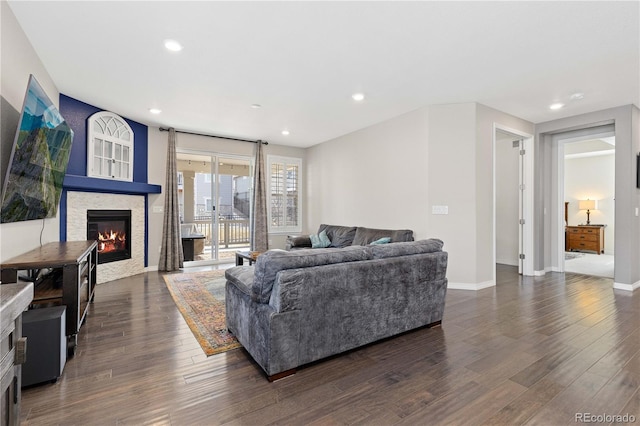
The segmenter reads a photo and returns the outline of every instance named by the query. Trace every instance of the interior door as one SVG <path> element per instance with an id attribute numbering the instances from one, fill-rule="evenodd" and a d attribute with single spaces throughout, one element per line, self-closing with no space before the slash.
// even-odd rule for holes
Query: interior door
<path id="1" fill-rule="evenodd" d="M 526 152 L 524 148 L 524 142 L 521 138 L 518 142 L 519 156 L 519 183 L 518 198 L 519 220 L 519 227 L 518 225 L 519 237 L 518 273 L 522 275 L 523 271 L 525 258 L 525 246 L 524 242 L 525 236 L 525 232 L 524 228 L 525 222 L 525 196 L 524 192 L 526 189 L 525 162 L 525 158 Z"/>
<path id="2" fill-rule="evenodd" d="M 503 264 L 517 267 L 520 274 L 530 276 L 534 276 L 533 265 L 533 164 L 534 150 L 533 139 L 530 135 L 522 134 L 515 130 L 496 126 L 494 132 L 494 218 L 495 234 L 494 257 L 497 264 Z"/>
<path id="3" fill-rule="evenodd" d="M 522 215 L 522 201 L 520 196 L 522 180 L 520 165 L 520 140 L 515 135 L 499 130 L 496 135 L 495 153 L 496 157 L 495 176 L 495 193 L 496 263 L 520 268 L 522 262 L 520 258 L 522 251 L 522 226 L 520 222 Z"/>

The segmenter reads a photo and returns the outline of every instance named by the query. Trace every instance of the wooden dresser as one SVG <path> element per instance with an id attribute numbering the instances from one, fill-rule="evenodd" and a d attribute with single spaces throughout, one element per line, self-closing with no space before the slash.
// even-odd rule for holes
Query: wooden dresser
<path id="1" fill-rule="evenodd" d="M 585 225 L 581 226 L 567 226 L 566 229 L 567 236 L 566 251 L 581 250 L 595 251 L 599 254 L 604 253 L 604 231 L 605 225 Z"/>

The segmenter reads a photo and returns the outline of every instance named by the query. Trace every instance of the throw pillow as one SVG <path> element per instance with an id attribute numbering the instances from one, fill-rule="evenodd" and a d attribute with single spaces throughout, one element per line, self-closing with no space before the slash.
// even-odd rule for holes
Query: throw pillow
<path id="1" fill-rule="evenodd" d="M 315 235 L 317 234 L 310 235 L 310 237 L 312 244 L 312 248 L 324 248 L 328 247 L 332 243 L 331 242 L 327 235 L 325 231 L 324 230 L 319 234 Z"/>
<path id="2" fill-rule="evenodd" d="M 371 245 L 386 244 L 391 242 L 391 238 L 389 237 L 384 237 L 370 243 Z"/>

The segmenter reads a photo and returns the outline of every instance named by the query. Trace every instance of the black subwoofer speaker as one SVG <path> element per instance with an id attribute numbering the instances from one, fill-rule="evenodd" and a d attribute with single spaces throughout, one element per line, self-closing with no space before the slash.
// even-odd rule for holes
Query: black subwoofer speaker
<path id="1" fill-rule="evenodd" d="M 23 336 L 27 337 L 27 350 L 26 363 L 22 365 L 22 387 L 45 382 L 55 382 L 62 374 L 66 361 L 67 350 L 66 337 L 65 306 L 54 306 L 56 307 L 38 308 L 23 312 L 22 317 Z"/>

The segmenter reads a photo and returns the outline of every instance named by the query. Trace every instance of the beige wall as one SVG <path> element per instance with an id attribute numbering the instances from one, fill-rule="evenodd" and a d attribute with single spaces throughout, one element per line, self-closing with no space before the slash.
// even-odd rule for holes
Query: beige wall
<path id="1" fill-rule="evenodd" d="M 429 219 L 426 215 L 428 176 L 424 173 L 427 160 L 427 109 L 421 109 L 396 118 L 312 147 L 308 149 L 306 190 L 307 196 L 307 232 L 315 232 L 321 223 L 344 225 L 356 225 L 380 228 L 408 228 L 414 230 L 418 238 L 434 237 L 428 225 Z"/>
<path id="2" fill-rule="evenodd" d="M 307 157 L 307 216 L 308 232 L 315 231 L 320 223 L 324 223 L 389 228 L 409 228 L 414 230 L 416 239 L 435 237 L 442 239 L 449 254 L 448 276 L 451 287 L 466 288 L 479 288 L 493 284 L 493 166 L 493 127 L 495 123 L 527 133 L 533 134 L 532 124 L 484 106 L 473 103 L 429 106 L 310 148 Z M 448 215 L 432 214 L 432 206 L 448 206 Z"/>
<path id="3" fill-rule="evenodd" d="M 168 132 L 160 132 L 159 128 L 149 127 L 148 164 L 148 183 L 157 184 L 163 186 L 163 194 L 149 194 L 149 240 L 148 263 L 150 269 L 157 268 L 159 261 L 159 249 L 161 244 L 164 202 L 164 188 L 166 177 L 166 161 Z M 254 144 L 200 136 L 177 133 L 176 148 L 225 155 L 234 155 L 253 156 Z M 265 163 L 267 155 L 277 155 L 301 158 L 304 166 L 306 153 L 304 149 L 269 144 L 264 147 Z M 269 234 L 269 243 L 271 248 L 284 248 L 287 235 L 279 234 Z M 303 191 L 301 204 L 305 205 L 305 195 Z"/>
<path id="4" fill-rule="evenodd" d="M 477 257 L 476 248 L 478 235 L 477 224 L 476 165 L 476 105 L 472 103 L 458 104 L 433 106 L 429 108 L 429 161 L 418 169 L 419 173 L 427 173 L 429 180 L 429 190 L 428 209 L 423 213 L 430 218 L 430 231 L 445 242 L 445 249 L 449 252 L 448 277 L 451 286 L 472 287 L 490 279 L 477 277 Z M 431 210 L 435 206 L 448 206 L 448 215 L 434 215 Z"/>
<path id="5" fill-rule="evenodd" d="M 2 57 L 0 73 L 1 77 L 0 90 L 2 105 L 2 113 L 0 117 L 0 155 L 2 167 L 0 171 L 0 179 L 4 182 L 16 130 L 30 74 L 34 75 L 50 99 L 57 107 L 59 100 L 59 92 L 21 28 L 7 3 L 3 0 L 0 4 L 0 38 Z M 0 224 L 0 262 L 38 247 L 42 243 L 46 243 L 59 240 L 59 217 L 49 219 Z"/>

